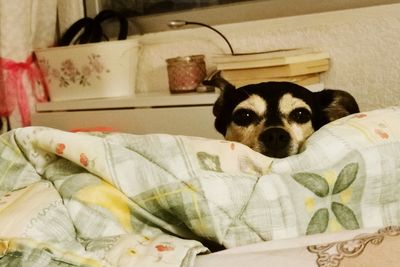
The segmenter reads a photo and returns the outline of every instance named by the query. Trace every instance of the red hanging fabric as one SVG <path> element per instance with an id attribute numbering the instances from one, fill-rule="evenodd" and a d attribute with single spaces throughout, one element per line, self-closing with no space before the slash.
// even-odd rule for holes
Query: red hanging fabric
<path id="1" fill-rule="evenodd" d="M 32 54 L 23 62 L 16 62 L 10 59 L 0 58 L 0 72 L 2 72 L 0 76 L 1 80 L 0 81 L 0 116 L 9 116 L 17 104 L 20 113 L 23 126 L 29 126 L 31 122 L 30 114 L 30 110 L 27 92 L 23 82 L 25 73 L 31 86 L 31 89 L 35 98 L 39 102 L 43 102 L 48 101 L 48 93 L 47 86 L 43 77 L 43 76 L 34 60 Z M 38 88 L 37 84 L 39 82 L 43 87 L 45 91 L 41 94 L 38 93 Z"/>

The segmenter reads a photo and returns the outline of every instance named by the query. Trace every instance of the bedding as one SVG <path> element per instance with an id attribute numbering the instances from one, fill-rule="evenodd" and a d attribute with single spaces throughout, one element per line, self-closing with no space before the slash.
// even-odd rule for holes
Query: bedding
<path id="1" fill-rule="evenodd" d="M 220 252 L 198 256 L 195 263 L 195 267 L 207 267 L 211 266 L 226 267 L 257 267 L 261 266 L 294 267 L 313 266 L 336 267 L 349 267 L 360 266 L 364 267 L 391 266 L 399 266 L 400 256 L 400 227 L 396 226 L 391 226 L 379 229 L 374 228 L 342 231 L 342 232 L 311 235 L 285 240 L 276 240 L 238 247 L 224 250 Z"/>
<path id="2" fill-rule="evenodd" d="M 282 159 L 268 158 L 238 143 L 194 137 L 158 134 L 148 135 L 136 135 L 120 133 L 71 133 L 43 127 L 31 127 L 16 129 L 0 136 L 0 265 L 39 266 L 194 266 L 196 255 L 224 248 L 233 248 L 256 243 L 335 233 L 351 230 L 376 228 L 399 225 L 400 213 L 400 107 L 391 107 L 384 109 L 350 115 L 325 126 L 312 135 L 301 154 Z"/>

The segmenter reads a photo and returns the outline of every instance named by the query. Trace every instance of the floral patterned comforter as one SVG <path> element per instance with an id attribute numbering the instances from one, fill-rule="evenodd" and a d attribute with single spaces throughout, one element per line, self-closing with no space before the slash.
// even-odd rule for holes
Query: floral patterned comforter
<path id="1" fill-rule="evenodd" d="M 41 266 L 193 266 L 196 254 L 209 252 L 208 248 L 220 245 L 229 248 L 258 242 L 354 229 L 400 225 L 400 108 L 393 107 L 349 116 L 323 127 L 308 140 L 305 150 L 301 154 L 282 159 L 268 158 L 238 143 L 192 137 L 155 134 L 147 135 L 84 133 L 70 133 L 48 128 L 34 127 L 17 129 L 0 136 L 0 265 Z"/>

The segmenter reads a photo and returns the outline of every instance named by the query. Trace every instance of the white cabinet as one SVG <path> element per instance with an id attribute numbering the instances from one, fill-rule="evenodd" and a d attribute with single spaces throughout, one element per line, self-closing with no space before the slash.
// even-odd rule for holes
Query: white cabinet
<path id="1" fill-rule="evenodd" d="M 32 117 L 32 125 L 41 126 L 45 126 L 65 130 L 88 129 L 96 127 L 106 127 L 111 128 L 116 131 L 138 134 L 161 133 L 196 136 L 222 139 L 223 137 L 214 129 L 214 117 L 212 113 L 212 107 L 219 94 L 214 93 L 191 93 L 172 95 L 168 92 L 160 93 L 142 94 L 127 98 L 111 98 L 42 103 L 37 104 L 36 111 Z"/>

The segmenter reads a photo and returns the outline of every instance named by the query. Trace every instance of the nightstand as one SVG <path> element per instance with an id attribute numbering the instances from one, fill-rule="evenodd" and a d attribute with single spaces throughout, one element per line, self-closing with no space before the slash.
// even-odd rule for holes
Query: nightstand
<path id="1" fill-rule="evenodd" d="M 212 107 L 218 96 L 218 93 L 197 93 L 171 94 L 168 92 L 159 92 L 140 94 L 130 97 L 76 100 L 57 102 L 38 103 L 36 107 L 36 111 L 32 116 L 32 125 L 39 126 L 45 126 L 69 131 L 99 127 L 104 127 L 111 128 L 115 131 L 137 134 L 164 133 L 168 134 L 197 136 L 211 138 L 223 139 L 223 136 L 218 133 L 214 128 L 214 117 L 212 113 Z"/>

